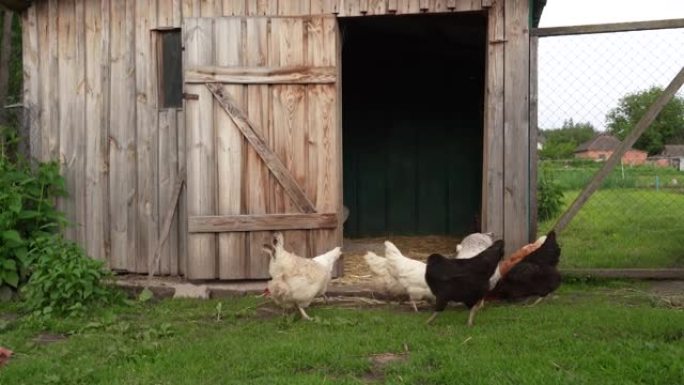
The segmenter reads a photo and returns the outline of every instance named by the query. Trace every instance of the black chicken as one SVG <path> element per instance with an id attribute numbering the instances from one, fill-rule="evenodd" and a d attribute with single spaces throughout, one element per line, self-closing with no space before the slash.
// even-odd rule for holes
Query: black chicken
<path id="1" fill-rule="evenodd" d="M 428 257 L 425 278 L 430 289 L 436 298 L 435 311 L 427 321 L 429 324 L 439 313 L 445 309 L 449 301 L 462 302 L 470 309 L 467 326 L 472 326 L 474 316 L 481 305 L 482 300 L 489 290 L 489 281 L 504 253 L 504 244 L 503 240 L 498 240 L 485 250 L 471 259 L 450 259 L 438 254 L 433 254 Z"/>
<path id="2" fill-rule="evenodd" d="M 553 230 L 547 234 L 547 238 L 541 246 L 512 267 L 501 279 L 494 288 L 488 297 L 505 300 L 512 301 L 534 296 L 540 297 L 535 304 L 559 287 L 561 282 L 561 277 L 557 267 L 559 261 L 561 250 L 556 240 L 556 234 Z"/>

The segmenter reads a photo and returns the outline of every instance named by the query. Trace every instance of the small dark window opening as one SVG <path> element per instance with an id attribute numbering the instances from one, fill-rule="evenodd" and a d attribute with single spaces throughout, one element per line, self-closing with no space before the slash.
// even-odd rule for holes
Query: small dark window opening
<path id="1" fill-rule="evenodd" d="M 157 30 L 158 36 L 158 60 L 159 108 L 181 108 L 183 97 L 182 62 L 182 54 L 181 33 L 181 29 Z"/>

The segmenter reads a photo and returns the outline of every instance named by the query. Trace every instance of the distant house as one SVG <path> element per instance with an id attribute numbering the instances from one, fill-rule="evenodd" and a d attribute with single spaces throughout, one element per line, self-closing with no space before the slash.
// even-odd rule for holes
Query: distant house
<path id="1" fill-rule="evenodd" d="M 647 160 L 649 164 L 651 164 L 662 167 L 672 167 L 684 172 L 684 145 L 674 145 L 665 145 L 663 151 L 659 154 L 655 156 L 649 157 Z"/>
<path id="2" fill-rule="evenodd" d="M 600 134 L 592 139 L 579 145 L 575 150 L 575 158 L 586 159 L 591 159 L 597 161 L 603 161 L 609 158 L 621 143 L 620 140 L 613 136 L 608 134 Z M 623 164 L 636 165 L 640 165 L 646 163 L 647 156 L 647 152 L 642 150 L 630 149 L 623 155 L 622 160 Z"/>

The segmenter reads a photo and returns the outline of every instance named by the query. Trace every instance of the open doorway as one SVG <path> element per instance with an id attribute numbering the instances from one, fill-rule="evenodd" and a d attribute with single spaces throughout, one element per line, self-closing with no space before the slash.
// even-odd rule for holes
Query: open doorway
<path id="1" fill-rule="evenodd" d="M 485 13 L 459 13 L 455 14 L 343 18 L 339 19 L 342 42 L 342 83 L 344 182 L 344 204 L 351 210 L 344 229 L 345 237 L 351 238 L 396 235 L 444 235 L 461 236 L 477 228 L 482 199 L 483 117 L 487 19 Z"/>

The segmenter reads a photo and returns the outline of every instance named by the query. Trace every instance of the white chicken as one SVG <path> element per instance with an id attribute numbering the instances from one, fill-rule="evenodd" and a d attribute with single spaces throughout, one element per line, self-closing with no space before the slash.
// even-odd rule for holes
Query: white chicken
<path id="1" fill-rule="evenodd" d="M 489 232 L 490 233 L 474 233 L 470 234 L 463 239 L 460 244 L 457 245 L 456 252 L 456 259 L 469 259 L 476 256 L 493 244 L 493 233 Z"/>
<path id="2" fill-rule="evenodd" d="M 423 262 L 405 257 L 391 241 L 385 241 L 385 256 L 388 262 L 389 273 L 398 281 L 408 295 L 413 308 L 417 313 L 416 301 L 424 299 L 434 300 L 434 296 L 430 290 L 425 280 L 426 264 Z"/>
<path id="3" fill-rule="evenodd" d="M 397 279 L 391 274 L 388 260 L 372 252 L 367 252 L 364 258 L 371 272 L 372 279 L 371 286 L 374 291 L 386 294 L 392 296 L 402 296 L 407 294 L 407 292 Z"/>
<path id="4" fill-rule="evenodd" d="M 273 240 L 273 246 L 264 244 L 264 249 L 270 256 L 269 272 L 272 278 L 269 282 L 267 288 L 270 295 L 275 303 L 284 308 L 296 307 L 305 319 L 311 320 L 304 308 L 308 307 L 314 298 L 324 294 L 331 279 L 332 269 L 341 254 L 341 249 L 337 247 L 313 259 L 303 258 L 285 250 L 282 233 L 275 233 Z"/>
<path id="5" fill-rule="evenodd" d="M 336 262 L 339 258 L 341 254 L 341 247 L 337 247 L 329 251 L 311 259 L 316 262 L 325 268 L 328 273 L 327 281 L 325 284 L 326 289 L 332 277 L 332 272 Z M 325 296 L 325 292 L 321 293 L 322 294 L 327 304 L 327 297 Z"/>

